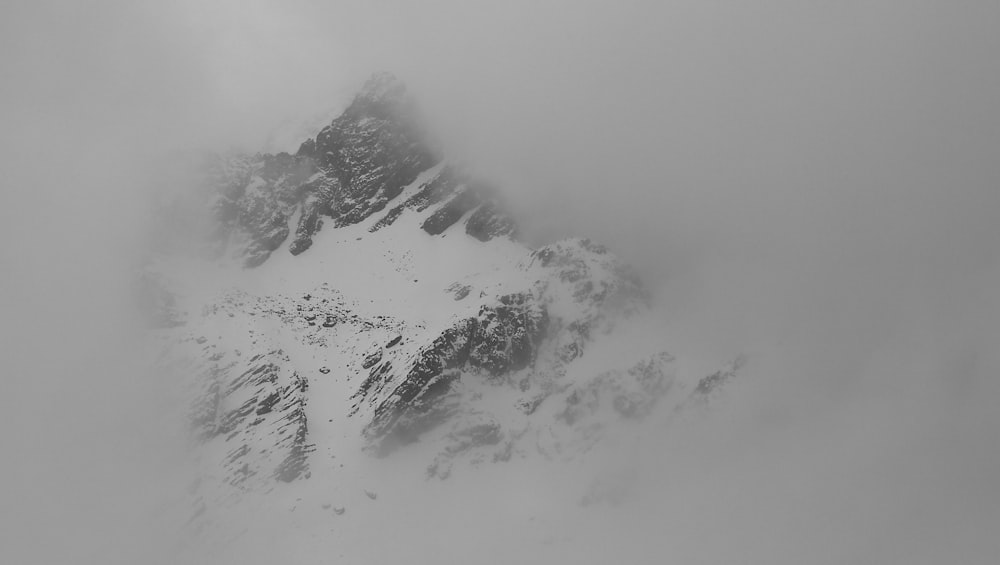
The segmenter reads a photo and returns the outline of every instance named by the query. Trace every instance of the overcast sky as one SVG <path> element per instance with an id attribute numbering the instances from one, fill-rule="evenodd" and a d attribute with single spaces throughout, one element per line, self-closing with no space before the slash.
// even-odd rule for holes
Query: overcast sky
<path id="1" fill-rule="evenodd" d="M 756 362 L 744 414 L 734 416 L 745 441 L 762 446 L 725 477 L 737 489 L 746 475 L 767 482 L 768 461 L 784 460 L 787 477 L 821 494 L 835 520 L 856 524 L 839 533 L 855 562 L 890 562 L 902 557 L 939 562 L 960 546 L 968 552 L 956 562 L 990 562 L 1000 551 L 992 532 L 1000 531 L 1000 446 L 996 440 L 1000 325 L 1000 4 L 993 1 L 705 1 L 291 1 L 59 2 L 7 0 L 0 9 L 0 226 L 4 441 L 13 447 L 2 487 L 5 529 L 16 521 L 29 533 L 50 522 L 53 509 L 84 514 L 96 504 L 79 490 L 107 492 L 122 484 L 104 469 L 105 458 L 120 458 L 128 443 L 87 445 L 98 431 L 142 443 L 156 428 L 121 434 L 146 412 L 152 393 L 129 380 L 132 368 L 114 355 L 128 346 L 127 315 L 121 304 L 153 163 L 170 150 L 188 147 L 259 149 L 276 127 L 343 106 L 370 72 L 389 69 L 405 79 L 451 151 L 500 183 L 535 241 L 579 233 L 607 243 L 643 272 L 670 324 L 678 353 L 721 359 L 746 351 Z M 746 493 L 735 510 L 758 516 L 761 532 L 780 522 L 798 536 L 801 559 L 819 533 L 800 523 L 788 524 L 781 505 Z M 155 455 L 130 460 L 128 471 L 158 467 Z M 882 526 L 889 549 L 862 534 Z M 82 485 L 64 479 L 75 457 Z M 59 531 L 69 536 L 80 521 L 64 520 Z M 846 492 L 858 506 L 833 503 Z M 735 447 L 728 440 L 714 445 L 720 453 Z M 761 547 L 747 562 L 770 555 Z M 854 518 L 881 516 L 877 525 Z"/>

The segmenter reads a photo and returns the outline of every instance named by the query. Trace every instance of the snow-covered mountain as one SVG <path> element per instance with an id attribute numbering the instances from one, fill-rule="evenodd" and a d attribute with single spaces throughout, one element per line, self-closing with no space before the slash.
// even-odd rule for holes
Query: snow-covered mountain
<path id="1" fill-rule="evenodd" d="M 349 511 L 352 505 L 378 500 L 380 489 L 401 494 L 401 484 L 433 483 L 515 465 L 580 465 L 608 446 L 624 446 L 685 410 L 700 405 L 740 368 L 737 361 L 712 374 L 693 372 L 671 351 L 648 307 L 649 298 L 637 276 L 603 247 L 586 239 L 571 239 L 533 249 L 517 239 L 516 221 L 507 215 L 495 189 L 447 160 L 425 132 L 405 87 L 389 74 L 375 75 L 342 115 L 302 144 L 297 153 L 214 156 L 205 162 L 200 200 L 211 212 L 210 261 L 160 255 L 144 274 L 155 304 L 160 367 L 168 377 L 187 383 L 191 399 L 190 419 L 199 475 L 190 492 L 195 525 L 246 533 L 230 524 L 249 509 L 310 507 L 312 529 Z M 596 478 L 574 491 L 578 504 L 612 503 L 622 495 L 620 481 Z"/>

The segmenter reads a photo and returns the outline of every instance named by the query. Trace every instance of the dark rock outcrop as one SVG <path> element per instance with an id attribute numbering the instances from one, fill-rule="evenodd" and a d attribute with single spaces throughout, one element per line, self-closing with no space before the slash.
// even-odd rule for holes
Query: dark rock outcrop
<path id="1" fill-rule="evenodd" d="M 478 323 L 473 337 L 469 360 L 471 366 L 482 369 L 494 377 L 525 368 L 534 361 L 538 348 L 547 328 L 548 318 L 546 311 L 535 303 L 529 294 L 519 293 L 501 297 L 497 306 L 483 306 L 477 317 Z"/>
<path id="2" fill-rule="evenodd" d="M 305 408 L 308 381 L 288 366 L 288 360 L 280 350 L 258 355 L 243 362 L 235 362 L 223 365 L 211 364 L 199 382 L 204 383 L 203 391 L 194 400 L 191 421 L 195 435 L 201 442 L 218 441 L 238 446 L 229 451 L 222 463 L 231 485 L 240 485 L 254 477 L 258 480 L 276 479 L 288 482 L 297 478 L 308 470 L 307 455 L 313 449 L 308 442 L 308 426 Z"/>
<path id="3" fill-rule="evenodd" d="M 467 213 L 479 205 L 481 201 L 479 195 L 472 191 L 467 190 L 460 193 L 448 201 L 424 221 L 420 228 L 431 235 L 438 235 L 442 233 L 458 221 Z"/>
<path id="4" fill-rule="evenodd" d="M 492 202 L 486 202 L 477 209 L 469 218 L 466 223 L 466 233 L 483 242 L 500 237 L 514 237 L 516 233 L 516 226 L 510 216 L 500 210 L 498 206 Z"/>
<path id="5" fill-rule="evenodd" d="M 409 441 L 415 438 L 431 410 L 435 400 L 443 396 L 449 391 L 451 382 L 459 378 L 460 374 L 456 370 L 468 362 L 470 349 L 477 324 L 476 318 L 468 318 L 445 330 L 427 347 L 420 351 L 416 360 L 405 376 L 389 395 L 376 406 L 372 420 L 364 432 L 371 438 L 382 437 L 392 431 L 395 439 Z M 402 419 L 407 420 L 407 425 L 397 426 L 397 422 Z"/>
<path id="6" fill-rule="evenodd" d="M 497 304 L 482 307 L 476 317 L 466 318 L 444 331 L 429 345 L 420 350 L 415 361 L 393 389 L 377 404 L 365 433 L 370 439 L 380 439 L 382 450 L 416 440 L 421 433 L 440 423 L 450 413 L 449 403 L 441 401 L 450 393 L 452 384 L 467 374 L 479 374 L 493 379 L 524 368 L 534 361 L 539 346 L 547 328 L 548 318 L 545 310 L 526 293 L 503 296 Z M 356 396 L 361 398 L 374 394 L 393 379 L 389 361 L 375 366 Z"/>
<path id="7" fill-rule="evenodd" d="M 297 255 L 307 250 L 313 243 L 312 236 L 318 232 L 322 227 L 323 221 L 320 215 L 322 207 L 321 201 L 311 195 L 302 202 L 301 208 L 302 212 L 297 226 L 294 239 L 290 245 L 289 250 L 292 255 Z"/>
<path id="8" fill-rule="evenodd" d="M 437 163 L 440 157 L 421 128 L 412 99 L 407 95 L 405 86 L 392 75 L 381 73 L 372 77 L 345 112 L 317 135 L 315 139 L 302 144 L 296 156 L 309 158 L 326 177 L 336 178 L 340 189 L 332 192 L 326 202 L 326 209 L 337 227 L 354 224 L 381 210 L 422 172 Z"/>

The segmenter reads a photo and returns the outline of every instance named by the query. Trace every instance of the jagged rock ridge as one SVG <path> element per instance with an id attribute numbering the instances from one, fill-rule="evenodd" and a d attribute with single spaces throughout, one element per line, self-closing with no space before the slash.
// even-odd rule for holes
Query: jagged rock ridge
<path id="1" fill-rule="evenodd" d="M 373 76 L 346 110 L 311 139 L 304 141 L 296 153 L 216 156 L 205 165 L 207 183 L 218 196 L 213 206 L 220 228 L 216 235 L 222 247 L 235 247 L 248 268 L 261 264 L 292 235 L 288 250 L 293 256 L 308 250 L 327 219 L 335 228 L 353 225 L 381 212 L 424 172 L 441 163 L 441 153 L 421 127 L 416 107 L 403 84 L 390 74 L 382 73 Z M 496 191 L 450 166 L 425 183 L 416 194 L 390 209 L 371 229 L 375 231 L 394 222 L 407 208 L 422 211 L 433 204 L 439 207 L 421 226 L 428 234 L 439 235 L 473 210 L 466 223 L 466 232 L 482 241 L 514 234 L 514 225 L 496 201 Z"/>

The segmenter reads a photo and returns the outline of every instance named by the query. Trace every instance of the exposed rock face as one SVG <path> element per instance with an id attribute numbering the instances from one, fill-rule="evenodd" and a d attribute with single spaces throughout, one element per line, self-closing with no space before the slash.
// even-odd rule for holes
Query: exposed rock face
<path id="1" fill-rule="evenodd" d="M 500 297 L 498 306 L 482 306 L 477 317 L 476 331 L 473 336 L 469 359 L 472 367 L 486 371 L 490 376 L 495 377 L 523 369 L 534 361 L 548 325 L 548 316 L 544 307 L 534 302 L 533 297 L 525 292 Z"/>
<path id="2" fill-rule="evenodd" d="M 431 206 L 438 204 L 454 196 L 458 191 L 465 188 L 458 175 L 452 167 L 445 167 L 430 181 L 423 184 L 417 192 L 398 205 L 394 207 L 379 220 L 369 228 L 369 231 L 374 232 L 391 225 L 407 210 L 412 210 L 416 212 L 422 212 Z"/>
<path id="3" fill-rule="evenodd" d="M 516 232 L 516 227 L 510 217 L 505 214 L 492 202 L 486 202 L 471 215 L 466 223 L 466 232 L 471 236 L 481 241 L 488 241 L 494 238 L 508 236 L 514 236 Z"/>
<path id="4" fill-rule="evenodd" d="M 283 154 L 277 155 L 259 155 L 252 157 L 238 155 L 211 157 L 204 166 L 207 181 L 217 194 L 213 207 L 219 226 L 217 237 L 223 246 L 232 245 L 241 250 L 247 267 L 256 266 L 264 262 L 287 238 L 290 232 L 288 219 L 304 199 L 301 188 L 316 171 L 311 159 Z"/>
<path id="5" fill-rule="evenodd" d="M 502 296 L 495 306 L 483 306 L 476 317 L 466 318 L 443 332 L 429 345 L 419 351 L 415 361 L 403 377 L 394 379 L 391 360 L 373 367 L 356 396 L 376 398 L 387 384 L 397 381 L 394 388 L 375 406 L 371 422 L 365 429 L 365 434 L 374 441 L 390 436 L 392 445 L 416 440 L 421 432 L 440 423 L 449 413 L 448 403 L 442 401 L 451 390 L 451 385 L 466 375 L 479 375 L 483 377 L 499 377 L 525 368 L 534 360 L 547 328 L 547 313 L 526 294 Z"/>
<path id="6" fill-rule="evenodd" d="M 406 87 L 391 75 L 379 74 L 372 77 L 345 112 L 319 133 L 315 139 L 307 141 L 300 147 L 297 156 L 310 158 L 326 178 L 336 179 L 339 189 L 330 191 L 329 199 L 325 201 L 327 211 L 333 218 L 336 226 L 352 225 L 381 210 L 423 171 L 436 164 L 440 159 L 418 125 L 412 101 L 406 94 Z"/>
<path id="7" fill-rule="evenodd" d="M 436 235 L 440 234 L 453 225 L 467 213 L 475 208 L 480 202 L 479 198 L 474 192 L 467 190 L 460 193 L 442 206 L 427 219 L 421 226 L 424 231 L 431 235 Z"/>
<path id="8" fill-rule="evenodd" d="M 312 193 L 303 200 L 301 210 L 301 216 L 297 225 L 294 240 L 289 247 L 289 252 L 293 255 L 297 255 L 307 250 L 313 243 L 312 236 L 322 228 L 323 221 L 321 217 L 322 201 Z"/>
<path id="9" fill-rule="evenodd" d="M 204 351 L 215 351 L 201 367 L 201 378 L 196 382 L 203 387 L 192 408 L 191 421 L 195 435 L 202 442 L 224 445 L 224 458 L 213 463 L 221 467 L 230 485 L 251 488 L 272 479 L 288 482 L 297 478 L 307 470 L 307 456 L 312 447 L 307 443 L 308 425 L 305 409 L 308 381 L 291 367 L 287 356 L 279 350 L 253 356 L 248 359 L 231 359 L 218 351 L 218 344 L 205 341 L 200 344 Z"/>

